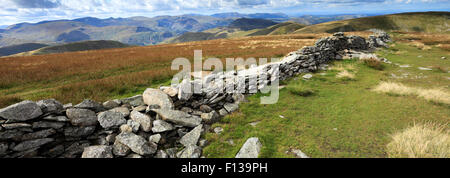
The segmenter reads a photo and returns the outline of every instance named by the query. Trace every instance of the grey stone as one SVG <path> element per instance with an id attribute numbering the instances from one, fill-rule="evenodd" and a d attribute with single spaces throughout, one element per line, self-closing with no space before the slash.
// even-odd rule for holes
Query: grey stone
<path id="1" fill-rule="evenodd" d="M 257 137 L 252 137 L 247 140 L 241 148 L 235 158 L 258 158 L 262 145 Z"/>
<path id="2" fill-rule="evenodd" d="M 211 124 L 215 123 L 216 122 L 220 119 L 220 115 L 215 111 L 213 111 L 209 113 L 203 113 L 202 112 L 201 117 L 204 123 Z"/>
<path id="3" fill-rule="evenodd" d="M 40 108 L 35 102 L 29 101 L 22 101 L 22 102 L 12 105 L 2 109 L 0 109 L 0 117 L 5 119 L 17 121 L 25 121 L 37 118 L 43 114 L 42 110 Z"/>
<path id="4" fill-rule="evenodd" d="M 184 79 L 179 85 L 178 95 L 178 99 L 184 101 L 188 101 L 193 95 L 194 88 L 191 82 L 190 83 L 190 79 Z"/>
<path id="5" fill-rule="evenodd" d="M 169 87 L 161 87 L 160 89 L 165 93 L 171 97 L 173 97 L 177 96 L 178 92 L 178 89 L 177 88 Z"/>
<path id="6" fill-rule="evenodd" d="M 145 132 L 150 132 L 152 129 L 152 120 L 150 116 L 141 113 L 136 111 L 132 111 L 130 115 L 131 120 L 132 120 L 140 124 L 140 128 Z"/>
<path id="7" fill-rule="evenodd" d="M 83 154 L 82 153 L 84 150 L 84 148 L 90 146 L 89 143 L 76 142 L 72 144 L 69 147 L 65 148 L 65 150 L 62 156 L 64 158 L 74 158 L 79 157 L 79 154 Z"/>
<path id="8" fill-rule="evenodd" d="M 144 158 L 140 155 L 136 154 L 131 154 L 126 157 L 126 158 L 137 159 Z"/>
<path id="9" fill-rule="evenodd" d="M 200 139 L 198 142 L 198 146 L 203 147 L 204 147 L 208 145 L 208 141 L 205 139 Z"/>
<path id="10" fill-rule="evenodd" d="M 127 124 L 123 124 L 125 125 L 120 126 L 120 130 L 121 132 L 125 132 L 132 133 L 133 132 L 133 128 L 129 125 Z"/>
<path id="11" fill-rule="evenodd" d="M 427 71 L 431 71 L 433 70 L 429 68 L 419 67 L 417 68 L 420 70 Z"/>
<path id="12" fill-rule="evenodd" d="M 141 125 L 137 122 L 132 120 L 128 120 L 127 123 L 127 125 L 131 127 L 133 133 L 134 133 L 138 132 Z"/>
<path id="13" fill-rule="evenodd" d="M 306 74 L 305 76 L 304 74 L 302 78 L 308 80 L 312 78 L 314 76 L 311 74 Z"/>
<path id="14" fill-rule="evenodd" d="M 189 145 L 181 151 L 177 153 L 177 157 L 180 158 L 200 158 L 202 151 L 201 147 L 194 145 Z"/>
<path id="15" fill-rule="evenodd" d="M 156 153 L 157 147 L 157 145 L 148 142 L 142 137 L 132 133 L 123 132 L 116 137 L 116 141 L 117 141 L 127 146 L 134 152 L 140 155 L 150 155 Z"/>
<path id="16" fill-rule="evenodd" d="M 25 134 L 22 136 L 21 140 L 26 141 L 24 140 L 29 140 L 45 138 L 56 133 L 56 130 L 52 129 L 45 129 L 47 130 L 43 130 L 31 133 Z"/>
<path id="17" fill-rule="evenodd" d="M 176 158 L 177 156 L 177 150 L 179 149 L 175 148 L 168 148 L 170 149 L 166 149 L 165 151 L 169 157 L 170 158 Z"/>
<path id="18" fill-rule="evenodd" d="M 44 128 L 45 129 L 49 128 L 58 129 L 62 128 L 66 125 L 65 124 L 64 122 L 56 122 L 42 121 L 38 121 L 40 122 L 35 122 L 32 124 L 32 128 L 35 129 L 40 129 Z"/>
<path id="19" fill-rule="evenodd" d="M 15 129 L 13 130 L 7 130 L 0 132 L 0 140 L 4 140 L 16 138 L 20 138 L 23 134 L 23 132 L 19 130 Z"/>
<path id="20" fill-rule="evenodd" d="M 122 113 L 113 111 L 104 111 L 106 112 L 101 112 L 98 116 L 98 120 L 101 126 L 106 129 L 117 128 L 127 122 Z"/>
<path id="21" fill-rule="evenodd" d="M 107 101 L 102 104 L 105 109 L 112 109 L 120 106 L 121 102 L 120 102 L 117 100 L 109 100 L 111 101 Z"/>
<path id="22" fill-rule="evenodd" d="M 185 146 L 193 145 L 197 145 L 197 143 L 201 135 L 202 131 L 203 124 L 198 126 L 193 129 L 193 130 L 186 134 L 180 139 L 180 143 L 184 145 Z"/>
<path id="23" fill-rule="evenodd" d="M 201 105 L 203 106 L 199 106 L 201 107 L 199 108 L 201 112 L 205 113 L 209 113 L 213 111 L 213 110 L 210 106 L 206 105 Z"/>
<path id="24" fill-rule="evenodd" d="M 112 147 L 103 145 L 99 145 L 101 146 L 91 146 L 84 148 L 84 152 L 82 154 L 82 158 L 113 158 L 112 149 Z"/>
<path id="25" fill-rule="evenodd" d="M 119 156 L 124 156 L 128 155 L 131 151 L 131 149 L 127 146 L 121 143 L 116 140 L 114 143 L 113 148 L 112 150 L 114 155 Z"/>
<path id="26" fill-rule="evenodd" d="M 97 125 L 98 121 L 97 120 L 97 116 L 95 112 L 87 109 L 82 109 L 74 108 L 72 109 L 67 109 L 66 114 L 68 118 L 69 118 L 72 125 L 77 126 L 92 126 Z"/>
<path id="27" fill-rule="evenodd" d="M 10 130 L 11 129 L 26 128 L 31 128 L 31 125 L 27 123 L 13 123 L 9 124 L 2 124 L 1 126 L 6 129 Z"/>
<path id="28" fill-rule="evenodd" d="M 162 109 L 166 109 L 170 110 L 174 108 L 173 102 L 169 96 L 165 93 L 160 90 L 150 88 L 144 91 L 143 97 L 144 103 L 148 105 L 148 106 L 157 105 Z"/>
<path id="29" fill-rule="evenodd" d="M 4 154 L 5 154 L 8 149 L 8 144 L 3 142 L 1 143 L 0 144 L 0 156 Z"/>
<path id="30" fill-rule="evenodd" d="M 64 146 L 62 145 L 58 145 L 44 152 L 42 155 L 46 156 L 50 158 L 54 158 L 58 156 L 59 156 L 64 153 Z"/>
<path id="31" fill-rule="evenodd" d="M 300 150 L 299 149 L 295 149 L 290 151 L 298 158 L 309 158 L 307 155 Z"/>
<path id="32" fill-rule="evenodd" d="M 156 110 L 151 110 L 157 113 L 163 120 L 168 121 L 174 123 L 178 125 L 189 127 L 195 127 L 201 124 L 202 119 L 199 117 L 190 115 L 186 113 L 181 111 L 172 110 L 168 110 L 154 109 Z"/>
<path id="33" fill-rule="evenodd" d="M 160 133 L 168 131 L 174 130 L 174 128 L 171 124 L 166 122 L 162 120 L 155 120 L 153 123 L 152 132 L 156 133 Z"/>
<path id="34" fill-rule="evenodd" d="M 64 111 L 64 108 L 62 104 L 58 101 L 54 99 L 48 99 L 46 100 L 41 100 L 37 102 L 37 105 L 41 108 L 42 112 L 47 113 L 60 113 Z"/>
<path id="35" fill-rule="evenodd" d="M 105 138 L 108 143 L 110 143 L 110 144 L 115 142 L 115 137 L 118 135 L 114 133 L 112 134 L 110 134 L 105 137 L 107 138 Z"/>
<path id="36" fill-rule="evenodd" d="M 152 142 L 158 144 L 159 143 L 161 139 L 161 135 L 159 134 L 154 134 L 156 135 L 151 135 L 149 138 L 149 142 Z"/>
<path id="37" fill-rule="evenodd" d="M 130 114 L 130 110 L 126 107 L 116 107 L 118 108 L 114 108 L 108 111 L 111 111 L 118 112 L 122 113 L 122 114 L 125 118 L 129 116 Z"/>
<path id="38" fill-rule="evenodd" d="M 123 104 L 129 104 L 134 107 L 140 106 L 145 104 L 144 103 L 142 95 L 137 95 L 132 97 L 124 99 L 121 100 Z"/>
<path id="39" fill-rule="evenodd" d="M 65 110 L 71 108 L 73 108 L 73 104 L 72 103 L 68 103 L 68 104 L 63 105 L 63 109 Z"/>
<path id="40" fill-rule="evenodd" d="M 13 148 L 11 149 L 14 151 L 19 151 L 17 152 L 28 150 L 30 149 L 39 147 L 46 144 L 54 141 L 54 139 L 52 138 L 43 138 L 45 139 L 40 139 L 25 141 L 20 143 Z"/>
<path id="41" fill-rule="evenodd" d="M 224 129 L 220 127 L 216 127 L 215 129 L 214 127 L 214 132 L 217 134 L 221 134 L 224 130 Z"/>
<path id="42" fill-rule="evenodd" d="M 47 116 L 42 119 L 45 120 L 54 121 L 61 122 L 66 122 L 71 121 L 65 116 L 55 116 L 49 115 L 51 116 Z"/>
<path id="43" fill-rule="evenodd" d="M 140 106 L 133 108 L 133 111 L 140 112 L 145 112 L 148 106 L 144 105 Z"/>
<path id="44" fill-rule="evenodd" d="M 88 109 L 96 112 L 100 112 L 105 110 L 105 108 L 101 104 L 96 102 L 92 100 L 87 99 L 83 101 L 83 102 L 79 104 L 74 106 L 74 108 L 84 109 Z"/>
<path id="45" fill-rule="evenodd" d="M 64 135 L 67 137 L 85 137 L 91 135 L 95 130 L 95 126 L 89 126 L 87 127 L 66 127 L 64 130 Z"/>
<path id="46" fill-rule="evenodd" d="M 219 111 L 220 116 L 224 117 L 224 116 L 228 115 L 228 111 L 224 108 L 220 110 Z"/>
<path id="47" fill-rule="evenodd" d="M 154 158 L 169 158 L 169 155 L 163 150 L 158 150 Z"/>

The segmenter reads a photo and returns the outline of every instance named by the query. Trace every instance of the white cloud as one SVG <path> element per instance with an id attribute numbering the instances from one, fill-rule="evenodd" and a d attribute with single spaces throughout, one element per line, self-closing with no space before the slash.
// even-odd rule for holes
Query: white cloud
<path id="1" fill-rule="evenodd" d="M 234 12 L 234 11 L 247 13 L 260 12 L 285 12 L 288 8 L 292 13 L 316 11 L 322 11 L 328 14 L 330 10 L 342 11 L 361 10 L 363 9 L 353 9 L 355 6 L 367 8 L 382 9 L 383 5 L 390 4 L 391 5 L 385 7 L 395 9 L 391 4 L 410 4 L 414 8 L 414 4 L 423 3 L 438 3 L 449 4 L 449 0 L 345 0 L 75 0 L 0 0 L 0 18 L 2 18 L 0 25 L 16 23 L 25 21 L 34 22 L 42 20 L 50 20 L 64 18 L 69 18 L 67 19 L 90 16 L 103 18 L 112 17 L 127 17 L 139 15 L 147 16 L 164 15 L 177 15 L 185 13 L 192 13 L 209 14 L 221 12 Z M 416 9 L 420 10 L 422 6 L 417 6 Z"/>

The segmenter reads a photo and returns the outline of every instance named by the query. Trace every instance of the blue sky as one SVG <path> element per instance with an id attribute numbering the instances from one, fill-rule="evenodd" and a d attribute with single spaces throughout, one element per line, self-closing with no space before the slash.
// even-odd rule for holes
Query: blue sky
<path id="1" fill-rule="evenodd" d="M 450 0 L 0 0 L 0 26 L 24 22 L 37 22 L 45 20 L 68 19 L 91 16 L 100 18 L 119 17 L 144 16 L 151 17 L 159 15 L 178 15 L 192 13 L 208 15 L 223 12 L 260 13 L 264 12 L 271 13 L 279 12 L 294 16 L 301 15 L 319 15 L 342 14 L 369 14 L 392 13 L 422 11 L 450 11 Z"/>

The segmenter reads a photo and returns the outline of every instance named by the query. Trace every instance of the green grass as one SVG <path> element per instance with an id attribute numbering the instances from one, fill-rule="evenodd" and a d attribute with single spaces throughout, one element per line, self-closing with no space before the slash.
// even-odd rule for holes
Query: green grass
<path id="1" fill-rule="evenodd" d="M 426 100 L 408 96 L 393 96 L 370 91 L 381 81 L 392 81 L 406 83 L 412 86 L 443 87 L 449 88 L 450 80 L 444 79 L 450 74 L 439 72 L 418 70 L 416 66 L 437 65 L 449 67 L 449 64 L 439 58 L 447 52 L 438 49 L 425 53 L 419 49 L 399 44 L 392 48 L 378 52 L 380 56 L 385 57 L 394 63 L 415 65 L 416 67 L 404 69 L 394 65 L 386 65 L 383 71 L 370 68 L 363 63 L 355 60 L 340 61 L 334 63 L 344 65 L 353 64 L 357 69 L 355 81 L 341 80 L 336 77 L 337 71 L 326 71 L 326 75 L 315 74 L 311 80 L 305 81 L 299 76 L 283 83 L 289 86 L 281 90 L 279 102 L 273 105 L 260 105 L 261 94 L 254 95 L 249 97 L 249 102 L 241 104 L 239 111 L 222 119 L 219 123 L 214 124 L 211 128 L 220 127 L 224 128 L 224 132 L 220 135 L 213 133 L 206 133 L 205 138 L 211 143 L 204 150 L 203 154 L 209 158 L 234 157 L 246 140 L 251 137 L 259 137 L 263 145 L 260 156 L 264 158 L 276 157 L 281 158 L 294 156 L 286 153 L 290 148 L 300 149 L 312 158 L 323 157 L 387 157 L 386 146 L 391 140 L 390 135 L 411 125 L 416 122 L 431 121 L 444 124 L 449 122 L 450 106 L 435 104 Z M 390 74 L 406 69 L 412 75 L 424 74 L 429 77 L 425 79 L 390 79 Z M 301 92 L 305 88 L 311 88 L 315 90 L 314 95 L 305 97 L 292 92 L 292 88 L 300 88 Z M 392 52 L 403 50 L 408 52 L 397 56 Z M 423 59 L 411 58 L 420 54 L 424 55 Z M 252 122 L 260 122 L 255 127 L 251 126 Z M 229 140 L 233 140 L 236 145 L 230 145 Z"/>

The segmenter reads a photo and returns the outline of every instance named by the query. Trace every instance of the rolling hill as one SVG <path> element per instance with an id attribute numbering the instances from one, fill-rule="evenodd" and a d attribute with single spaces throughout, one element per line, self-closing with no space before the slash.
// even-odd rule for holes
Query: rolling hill
<path id="1" fill-rule="evenodd" d="M 42 48 L 47 46 L 49 46 L 45 44 L 33 43 L 24 43 L 24 44 L 9 46 L 0 48 L 0 56 L 7 56 L 11 55 L 28 51 L 30 51 Z"/>
<path id="2" fill-rule="evenodd" d="M 331 33 L 341 31 L 345 32 L 354 31 L 362 31 L 372 29 L 380 29 L 388 31 L 397 30 L 409 32 L 416 32 L 439 33 L 450 33 L 450 27 L 449 29 L 450 21 L 450 12 L 420 12 L 416 13 L 407 13 L 387 15 L 368 17 L 353 19 L 338 21 L 328 22 L 320 24 L 308 26 L 304 28 L 298 30 L 293 33 Z"/>
<path id="3" fill-rule="evenodd" d="M 165 41 L 164 43 L 175 43 L 197 41 L 217 39 L 230 38 L 242 37 L 249 36 L 272 35 L 277 35 L 288 34 L 293 32 L 298 29 L 305 27 L 305 25 L 300 24 L 293 22 L 276 23 L 272 21 L 265 20 L 259 19 L 252 19 L 242 18 L 234 21 L 227 27 L 220 27 L 212 29 L 207 30 L 202 32 L 190 32 L 170 39 Z"/>
<path id="4" fill-rule="evenodd" d="M 38 49 L 20 53 L 12 55 L 13 56 L 29 56 L 34 55 L 51 54 L 55 53 L 74 52 L 78 51 L 97 50 L 101 49 L 120 48 L 128 47 L 131 45 L 124 44 L 116 41 L 100 40 L 98 41 L 88 41 L 69 43 L 61 45 L 49 46 L 43 47 Z"/>

